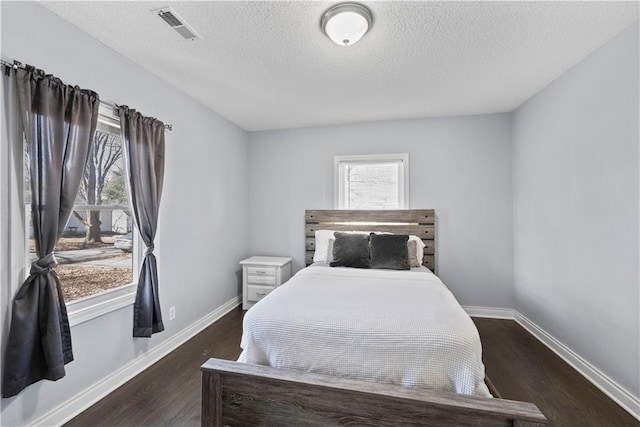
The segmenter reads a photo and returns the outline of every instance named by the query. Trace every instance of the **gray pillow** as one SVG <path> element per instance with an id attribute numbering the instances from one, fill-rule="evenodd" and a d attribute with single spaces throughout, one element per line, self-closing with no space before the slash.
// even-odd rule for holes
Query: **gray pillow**
<path id="1" fill-rule="evenodd" d="M 331 264 L 330 263 L 332 260 L 333 262 L 333 248 L 335 240 L 335 237 L 328 239 L 328 244 L 327 263 Z"/>
<path id="2" fill-rule="evenodd" d="M 408 249 L 408 243 L 409 235 L 381 234 L 376 234 L 372 233 L 370 236 L 370 248 L 371 268 L 378 269 L 385 269 L 406 270 L 410 269 Z"/>
<path id="3" fill-rule="evenodd" d="M 335 241 L 333 245 L 333 259 L 330 263 L 331 267 L 341 266 L 359 268 L 370 268 L 369 249 L 369 235 L 356 233 L 347 233 L 335 232 Z"/>

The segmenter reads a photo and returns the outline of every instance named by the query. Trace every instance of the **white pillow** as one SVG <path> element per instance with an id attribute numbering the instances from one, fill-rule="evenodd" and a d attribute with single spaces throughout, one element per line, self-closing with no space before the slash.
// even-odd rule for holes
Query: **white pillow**
<path id="1" fill-rule="evenodd" d="M 415 240 L 416 242 L 417 258 L 419 263 L 422 264 L 424 255 L 424 247 L 426 246 L 422 240 L 422 239 L 417 236 L 413 235 L 409 235 L 409 240 Z"/>
<path id="2" fill-rule="evenodd" d="M 329 240 L 331 238 L 335 238 L 334 234 L 334 230 L 316 230 L 315 233 L 315 253 L 314 251 L 313 261 L 316 262 L 328 263 L 329 261 L 327 257 L 328 252 Z"/>

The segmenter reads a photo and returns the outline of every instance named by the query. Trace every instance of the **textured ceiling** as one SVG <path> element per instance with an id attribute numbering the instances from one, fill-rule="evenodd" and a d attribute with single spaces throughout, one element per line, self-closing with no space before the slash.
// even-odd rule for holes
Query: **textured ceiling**
<path id="1" fill-rule="evenodd" d="M 374 16 L 373 29 L 358 43 L 349 47 L 338 46 L 321 33 L 319 21 L 323 12 L 337 2 L 248 2 L 184 2 L 130 1 L 126 2 L 43 2 L 44 6 L 246 130 L 252 131 L 383 120 L 505 112 L 511 111 L 638 19 L 638 2 L 426 2 L 366 1 Z M 184 40 L 150 10 L 170 6 L 203 37 L 198 41 Z"/>

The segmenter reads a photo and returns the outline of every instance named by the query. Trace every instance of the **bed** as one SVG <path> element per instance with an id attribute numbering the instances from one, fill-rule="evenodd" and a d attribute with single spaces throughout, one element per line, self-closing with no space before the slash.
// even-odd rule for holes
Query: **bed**
<path id="1" fill-rule="evenodd" d="M 244 316 L 241 362 L 317 373 L 354 379 L 422 388 L 427 388 L 485 397 L 491 396 L 484 382 L 484 367 L 482 363 L 480 338 L 474 324 L 449 291 L 435 275 L 425 267 L 408 270 L 363 269 L 343 267 L 332 268 L 323 263 L 315 263 L 301 271 L 249 310 Z"/>
<path id="2" fill-rule="evenodd" d="M 437 425 L 545 425 L 545 420 L 534 405 L 491 398 L 485 379 L 479 334 L 471 320 L 436 274 L 435 215 L 434 210 L 403 210 L 399 211 L 306 211 L 305 238 L 307 266 L 245 313 L 241 346 L 243 350 L 238 362 L 209 361 L 203 367 L 203 425 L 310 425 L 349 424 L 388 425 L 406 424 Z M 418 250 L 411 269 L 398 270 L 329 266 L 341 263 L 331 259 L 332 245 L 342 246 L 346 238 L 370 242 L 372 263 L 374 242 L 397 241 L 398 234 L 414 236 L 420 245 L 408 246 L 408 253 Z M 323 230 L 338 231 L 334 240 L 323 241 Z"/>

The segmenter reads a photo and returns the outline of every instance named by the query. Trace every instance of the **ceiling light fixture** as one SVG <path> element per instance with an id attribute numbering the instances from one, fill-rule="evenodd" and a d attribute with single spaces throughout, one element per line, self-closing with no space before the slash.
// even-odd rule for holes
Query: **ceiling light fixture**
<path id="1" fill-rule="evenodd" d="M 373 23 L 373 17 L 369 9 L 362 5 L 354 3 L 342 3 L 332 7 L 325 12 L 321 19 L 321 27 L 324 33 L 334 42 L 342 46 L 348 46 L 353 44 L 360 40 L 370 29 Z"/>

